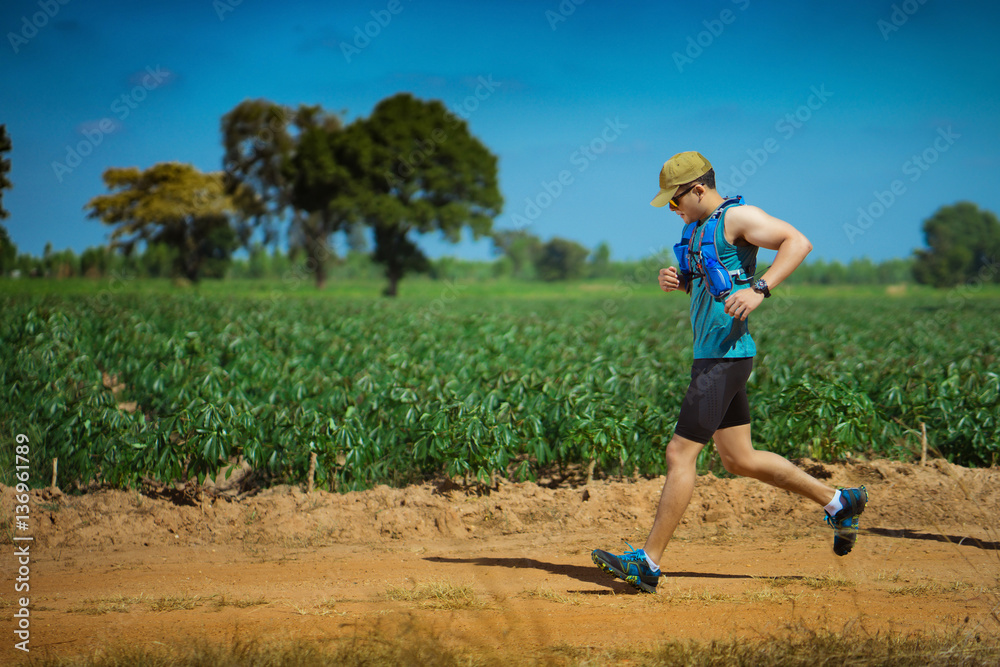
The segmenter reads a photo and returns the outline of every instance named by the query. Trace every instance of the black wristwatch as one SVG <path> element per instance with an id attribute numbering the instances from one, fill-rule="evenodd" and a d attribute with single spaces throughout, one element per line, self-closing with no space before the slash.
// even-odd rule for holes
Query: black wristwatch
<path id="1" fill-rule="evenodd" d="M 766 282 L 761 278 L 754 283 L 752 287 L 753 291 L 760 293 L 766 298 L 770 297 L 771 295 L 769 288 Z"/>

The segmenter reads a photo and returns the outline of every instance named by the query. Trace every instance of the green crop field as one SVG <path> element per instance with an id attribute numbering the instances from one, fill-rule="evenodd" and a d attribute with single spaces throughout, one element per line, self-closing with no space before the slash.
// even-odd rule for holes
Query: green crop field
<path id="1" fill-rule="evenodd" d="M 93 283 L 81 280 L 64 283 L 2 282 L 0 338 L 0 438 L 9 443 L 18 432 L 28 435 L 36 471 L 58 458 L 59 486 L 134 486 L 145 478 L 165 481 L 205 477 L 240 455 L 270 482 L 303 483 L 314 460 L 316 486 L 344 491 L 445 475 L 488 484 L 494 476 L 531 480 L 544 471 L 602 475 L 663 474 L 664 454 L 689 377 L 691 342 L 685 295 L 665 295 L 646 283 L 552 284 L 407 282 L 399 300 L 378 298 L 379 284 L 335 285 L 321 293 L 299 285 L 224 282 L 177 290 L 165 282 Z M 751 318 L 759 352 L 749 385 L 756 447 L 828 460 L 858 455 L 910 459 L 920 455 L 922 423 L 932 448 L 953 462 L 971 466 L 994 465 L 1000 453 L 1000 292 L 973 288 L 936 292 L 912 288 L 896 291 L 872 288 L 799 288 L 781 291 Z M 709 447 L 699 464 L 722 473 Z M 32 485 L 46 485 L 45 475 L 34 474 Z"/>

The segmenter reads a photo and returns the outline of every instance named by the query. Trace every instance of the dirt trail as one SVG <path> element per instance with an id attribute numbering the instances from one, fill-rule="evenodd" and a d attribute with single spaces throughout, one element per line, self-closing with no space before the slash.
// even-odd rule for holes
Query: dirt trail
<path id="1" fill-rule="evenodd" d="M 835 485 L 866 484 L 871 497 L 855 552 L 839 559 L 831 551 L 832 532 L 821 520 L 820 510 L 801 498 L 746 479 L 699 478 L 693 501 L 661 565 L 666 574 L 655 596 L 641 595 L 601 573 L 589 560 L 593 547 L 621 551 L 626 541 L 639 547 L 650 524 L 663 479 L 595 482 L 579 487 L 508 483 L 484 495 L 434 484 L 339 495 L 280 486 L 236 501 L 204 496 L 188 507 L 130 492 L 104 491 L 75 497 L 46 491 L 33 492 L 30 572 L 31 656 L 87 653 L 110 643 L 184 643 L 196 637 L 226 643 L 239 634 L 271 639 L 329 639 L 356 635 L 373 628 L 399 633 L 410 627 L 433 629 L 457 645 L 530 653 L 554 645 L 603 648 L 677 638 L 770 637 L 794 627 L 834 630 L 858 626 L 871 633 L 947 632 L 961 627 L 988 637 L 1000 633 L 1000 543 L 996 524 L 1000 502 L 1000 469 L 965 470 L 938 460 L 926 466 L 883 461 L 835 466 L 806 461 L 799 464 Z M 0 588 L 0 663 L 28 657 L 13 647 L 14 613 L 18 607 L 13 577 L 18 568 L 7 529 L 0 561 L 5 580 Z M 14 489 L 1 486 L 4 520 L 12 515 Z"/>

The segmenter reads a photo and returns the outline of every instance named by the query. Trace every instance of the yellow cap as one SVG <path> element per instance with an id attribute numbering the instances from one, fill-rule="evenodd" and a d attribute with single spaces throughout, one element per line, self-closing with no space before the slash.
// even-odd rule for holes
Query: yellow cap
<path id="1" fill-rule="evenodd" d="M 694 151 L 689 151 L 676 154 L 663 164 L 659 177 L 660 191 L 651 202 L 651 206 L 662 207 L 668 204 L 675 194 L 679 186 L 693 181 L 702 176 L 712 169 L 710 162 L 699 153 Z"/>

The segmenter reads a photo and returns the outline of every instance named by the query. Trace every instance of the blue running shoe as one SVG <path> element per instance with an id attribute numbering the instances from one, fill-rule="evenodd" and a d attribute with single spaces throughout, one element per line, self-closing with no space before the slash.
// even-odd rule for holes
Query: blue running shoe
<path id="1" fill-rule="evenodd" d="M 847 555 L 852 550 L 857 537 L 859 526 L 859 515 L 864 511 L 868 499 L 868 495 L 865 487 L 840 489 L 842 508 L 834 517 L 824 512 L 826 522 L 834 528 L 834 553 L 839 556 Z"/>
<path id="2" fill-rule="evenodd" d="M 623 580 L 641 592 L 655 593 L 660 571 L 653 572 L 650 568 L 646 559 L 645 552 L 641 549 L 632 549 L 631 545 L 626 544 L 631 550 L 620 556 L 601 550 L 593 550 L 592 555 L 592 560 L 601 570 Z"/>

